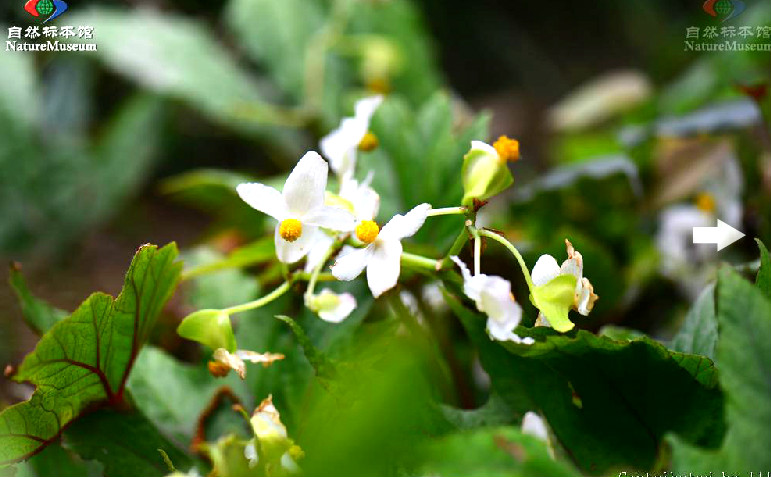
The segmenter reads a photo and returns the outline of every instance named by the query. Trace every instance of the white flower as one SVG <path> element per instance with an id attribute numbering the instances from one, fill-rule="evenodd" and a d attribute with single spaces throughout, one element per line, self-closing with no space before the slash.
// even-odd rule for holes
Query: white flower
<path id="1" fill-rule="evenodd" d="M 383 100 L 382 96 L 377 95 L 363 99 L 356 103 L 354 117 L 347 117 L 342 120 L 340 126 L 322 139 L 320 145 L 323 155 L 328 159 L 333 170 L 338 176 L 344 179 L 352 178 L 355 170 L 357 148 L 368 132 L 370 120 Z"/>
<path id="2" fill-rule="evenodd" d="M 342 181 L 339 196 L 347 201 L 351 204 L 353 214 L 357 223 L 374 220 L 378 212 L 380 203 L 380 198 L 376 191 L 369 186 L 372 176 L 371 174 L 361 183 L 354 179 L 346 179 Z"/>
<path id="3" fill-rule="evenodd" d="M 368 285 L 374 296 L 379 296 L 396 285 L 400 272 L 400 262 L 403 249 L 400 240 L 415 234 L 424 223 L 431 206 L 425 203 L 415 207 L 404 215 L 396 215 L 381 229 L 372 221 L 364 221 L 356 227 L 356 238 L 369 245 L 365 248 L 355 249 L 348 247 L 344 248 L 331 270 L 336 278 L 347 281 L 355 279 L 366 267 Z"/>
<path id="4" fill-rule="evenodd" d="M 234 369 L 241 379 L 245 379 L 246 370 L 245 367 L 245 361 L 262 364 L 266 367 L 270 365 L 274 362 L 285 358 L 284 354 L 261 353 L 245 350 L 238 350 L 234 353 L 229 352 L 223 348 L 218 348 L 213 355 L 214 362 L 225 366 L 230 369 Z"/>
<path id="5" fill-rule="evenodd" d="M 351 231 L 355 225 L 351 214 L 341 209 L 325 205 L 324 202 L 328 171 L 328 165 L 316 152 L 310 151 L 303 156 L 289 175 L 282 192 L 260 183 L 250 183 L 240 184 L 237 188 L 238 195 L 252 207 L 274 218 L 279 222 L 275 230 L 275 243 L 277 256 L 283 263 L 294 263 L 306 255 L 313 244 L 320 227 L 341 231 Z"/>
<path id="6" fill-rule="evenodd" d="M 545 442 L 548 442 L 548 432 L 545 424 L 542 418 L 537 414 L 529 410 L 524 416 L 522 422 L 522 430 L 523 434 L 529 434 Z"/>
<path id="7" fill-rule="evenodd" d="M 312 296 L 307 304 L 308 307 L 315 312 L 324 320 L 331 323 L 339 323 L 349 316 L 356 307 L 356 301 L 353 295 L 349 293 L 338 294 L 325 287 L 319 294 Z"/>
<path id="8" fill-rule="evenodd" d="M 272 399 L 272 395 L 269 396 L 263 400 L 254 412 L 250 421 L 255 436 L 260 439 L 266 439 L 287 438 L 287 431 L 280 419 L 280 414 L 274 405 Z"/>
<path id="9" fill-rule="evenodd" d="M 466 265 L 454 255 L 451 259 L 460 267 L 464 281 L 464 293 L 475 302 L 478 310 L 488 315 L 487 328 L 488 333 L 492 339 L 500 341 L 511 341 L 523 344 L 533 344 L 534 340 L 529 337 L 521 338 L 512 331 L 520 324 L 522 316 L 522 308 L 515 300 L 511 292 L 511 283 L 501 277 L 482 274 L 472 276 Z"/>
<path id="10" fill-rule="evenodd" d="M 568 259 L 563 262 L 560 267 L 555 258 L 550 255 L 541 255 L 532 270 L 532 280 L 535 286 L 541 286 L 548 283 L 559 275 L 573 275 L 576 279 L 575 296 L 573 308 L 583 316 L 587 316 L 592 309 L 598 297 L 594 292 L 593 287 L 587 278 L 583 277 L 583 262 L 582 255 L 574 249 L 571 243 L 566 239 L 565 241 L 568 255 Z M 548 317 L 543 317 L 548 324 Z"/>

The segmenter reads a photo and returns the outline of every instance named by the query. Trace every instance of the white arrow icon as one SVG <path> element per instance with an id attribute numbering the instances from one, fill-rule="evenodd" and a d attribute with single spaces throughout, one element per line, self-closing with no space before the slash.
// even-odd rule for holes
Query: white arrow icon
<path id="1" fill-rule="evenodd" d="M 717 244 L 717 250 L 719 251 L 734 243 L 745 236 L 745 234 L 718 219 L 716 227 L 693 227 L 693 244 Z"/>

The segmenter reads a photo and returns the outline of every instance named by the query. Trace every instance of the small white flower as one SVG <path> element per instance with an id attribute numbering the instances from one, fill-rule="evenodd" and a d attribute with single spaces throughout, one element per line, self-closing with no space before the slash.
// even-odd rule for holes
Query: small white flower
<path id="1" fill-rule="evenodd" d="M 332 267 L 332 273 L 337 279 L 349 281 L 354 279 L 367 269 L 367 279 L 369 287 L 375 297 L 379 296 L 396 285 L 400 272 L 400 262 L 403 249 L 401 239 L 414 235 L 424 223 L 431 208 L 430 204 L 422 204 L 415 207 L 404 215 L 396 215 L 380 230 L 376 223 L 372 221 L 364 221 L 356 227 L 356 235 L 359 240 L 368 244 L 366 248 L 355 249 L 351 247 L 345 247 Z"/>
<path id="2" fill-rule="evenodd" d="M 285 358 L 284 354 L 262 353 L 258 353 L 246 350 L 238 350 L 234 353 L 229 352 L 223 348 L 218 348 L 213 355 L 214 362 L 224 365 L 233 370 L 238 374 L 241 379 L 245 379 L 246 372 L 245 365 L 245 361 L 262 364 L 266 367 L 270 365 L 274 362 Z"/>
<path id="3" fill-rule="evenodd" d="M 568 255 L 568 259 L 563 262 L 560 267 L 555 258 L 550 255 L 541 255 L 532 270 L 532 280 L 535 286 L 541 286 L 548 283 L 559 275 L 573 275 L 576 279 L 575 296 L 573 308 L 583 316 L 587 316 L 593 308 L 598 297 L 595 293 L 592 285 L 587 278 L 583 277 L 583 259 L 581 254 L 575 250 L 570 241 L 566 239 L 565 241 Z M 541 317 L 544 323 L 548 325 L 548 317 Z"/>
<path id="4" fill-rule="evenodd" d="M 252 207 L 274 218 L 278 221 L 275 231 L 275 243 L 277 256 L 283 263 L 294 263 L 306 255 L 314 243 L 319 227 L 340 231 L 351 231 L 355 225 L 351 214 L 339 208 L 324 205 L 328 171 L 328 165 L 316 152 L 310 151 L 303 156 L 289 175 L 282 192 L 260 183 L 250 183 L 240 184 L 237 188 L 238 195 Z"/>
<path id="5" fill-rule="evenodd" d="M 318 314 L 320 318 L 331 323 L 340 323 L 351 314 L 356 307 L 356 301 L 353 295 L 349 293 L 338 294 L 325 287 L 319 294 L 312 296 L 306 306 Z"/>
<path id="6" fill-rule="evenodd" d="M 317 266 L 321 265 L 322 260 L 324 260 L 336 239 L 336 235 L 323 229 L 321 229 L 316 235 L 310 247 L 308 252 L 304 269 L 306 272 L 311 273 Z"/>
<path id="7" fill-rule="evenodd" d="M 510 282 L 500 277 L 481 274 L 472 276 L 465 264 L 457 256 L 452 256 L 451 259 L 460 267 L 464 281 L 464 293 L 475 302 L 478 310 L 488 315 L 487 328 L 488 333 L 492 339 L 500 341 L 511 341 L 523 344 L 533 344 L 534 340 L 529 337 L 521 338 L 512 331 L 520 324 L 522 316 L 522 308 L 515 300 L 512 294 Z"/>
<path id="8" fill-rule="evenodd" d="M 352 212 L 357 223 L 368 220 L 374 220 L 378 212 L 380 203 L 380 198 L 376 191 L 370 185 L 372 175 L 370 174 L 364 181 L 360 182 L 354 179 L 347 179 L 342 181 L 339 196 L 349 202 L 353 208 Z"/>
<path id="9" fill-rule="evenodd" d="M 522 430 L 523 434 L 529 434 L 545 442 L 548 442 L 548 432 L 545 424 L 542 418 L 537 414 L 529 410 L 524 416 L 522 422 Z"/>
<path id="10" fill-rule="evenodd" d="M 340 126 L 322 139 L 320 145 L 322 153 L 329 161 L 334 172 L 343 179 L 352 179 L 355 169 L 357 148 L 369 130 L 370 120 L 384 98 L 378 95 L 362 99 L 356 103 L 354 117 L 347 117 L 342 120 Z"/>

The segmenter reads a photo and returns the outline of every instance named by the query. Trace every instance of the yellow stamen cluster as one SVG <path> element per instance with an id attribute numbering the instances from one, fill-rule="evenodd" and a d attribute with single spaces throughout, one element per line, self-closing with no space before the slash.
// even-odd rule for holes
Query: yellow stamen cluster
<path id="1" fill-rule="evenodd" d="M 367 152 L 371 151 L 377 148 L 379 144 L 377 137 L 371 132 L 367 132 L 362 139 L 358 145 L 358 149 L 362 151 Z"/>
<path id="2" fill-rule="evenodd" d="M 302 224 L 299 220 L 295 219 L 286 219 L 281 222 L 279 229 L 279 233 L 281 237 L 285 240 L 289 242 L 293 242 L 297 240 L 302 234 Z"/>
<path id="3" fill-rule="evenodd" d="M 704 212 L 711 213 L 715 211 L 716 205 L 714 197 L 708 193 L 702 192 L 697 195 L 696 200 L 696 207 L 700 210 Z"/>
<path id="4" fill-rule="evenodd" d="M 365 220 L 356 226 L 355 232 L 358 239 L 367 244 L 372 243 L 377 237 L 379 233 L 379 226 L 373 221 L 369 220 Z"/>
<path id="5" fill-rule="evenodd" d="M 496 150 L 502 162 L 512 161 L 511 162 L 518 160 L 520 156 L 519 151 L 519 143 L 517 140 L 511 139 L 504 135 L 499 137 L 497 141 L 493 144 L 494 149 Z"/>

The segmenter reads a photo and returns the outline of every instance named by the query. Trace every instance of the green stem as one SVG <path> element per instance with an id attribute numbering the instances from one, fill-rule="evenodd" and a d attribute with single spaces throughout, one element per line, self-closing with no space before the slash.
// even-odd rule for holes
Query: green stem
<path id="1" fill-rule="evenodd" d="M 313 269 L 309 279 L 307 288 L 304 297 L 306 305 L 313 296 L 314 290 L 321 271 L 329 258 L 339 246 L 341 242 L 334 242 L 328 249 L 317 266 Z"/>
<path id="2" fill-rule="evenodd" d="M 403 252 L 401 256 L 401 264 L 410 267 L 428 269 L 434 271 L 438 271 L 441 267 L 441 261 L 418 255 Z"/>
<path id="3" fill-rule="evenodd" d="M 223 311 L 230 315 L 259 308 L 270 303 L 288 291 L 295 280 L 294 278 L 290 278 L 280 286 L 267 295 L 264 296 L 254 301 L 239 305 L 224 309 Z"/>
<path id="4" fill-rule="evenodd" d="M 460 253 L 468 239 L 468 232 L 465 226 L 460 232 L 453 244 L 450 248 L 444 259 L 442 261 L 442 267 L 448 267 L 451 263 L 449 256 L 456 256 Z"/>
<path id="5" fill-rule="evenodd" d="M 435 209 L 431 209 L 428 213 L 429 217 L 449 215 L 461 215 L 466 214 L 468 208 L 461 206 L 457 207 L 450 207 Z"/>
<path id="6" fill-rule="evenodd" d="M 524 275 L 526 281 L 531 292 L 532 293 L 535 287 L 532 280 L 529 270 L 521 254 L 510 242 L 500 235 L 486 230 L 478 230 L 479 235 L 492 239 L 500 243 L 506 247 L 518 261 Z"/>
<path id="7" fill-rule="evenodd" d="M 474 276 L 480 275 L 481 271 L 481 241 L 480 237 L 479 232 L 473 225 L 468 227 L 471 232 L 474 239 Z"/>

